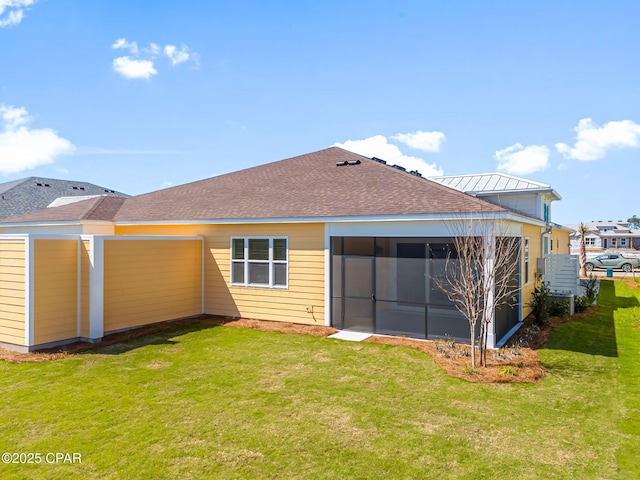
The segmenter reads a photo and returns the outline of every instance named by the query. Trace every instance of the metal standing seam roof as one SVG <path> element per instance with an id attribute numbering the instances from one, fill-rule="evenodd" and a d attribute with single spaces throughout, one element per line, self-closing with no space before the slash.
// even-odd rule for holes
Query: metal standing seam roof
<path id="1" fill-rule="evenodd" d="M 464 192 L 473 193 L 506 192 L 551 190 L 551 185 L 500 173 L 488 173 L 484 174 L 428 177 L 432 180 L 443 184 Z"/>
<path id="2" fill-rule="evenodd" d="M 331 147 L 323 150 L 235 172 L 124 199 L 117 209 L 113 208 L 107 212 L 115 222 L 211 221 L 233 219 L 319 218 L 332 217 L 509 212 L 510 210 L 432 181 L 337 147 Z M 86 207 L 97 200 L 90 199 L 81 202 L 49 209 L 31 215 L 11 218 L 6 223 L 53 221 L 57 215 L 60 220 L 72 220 L 74 216 L 86 216 Z M 102 214 L 100 220 L 107 220 Z"/>

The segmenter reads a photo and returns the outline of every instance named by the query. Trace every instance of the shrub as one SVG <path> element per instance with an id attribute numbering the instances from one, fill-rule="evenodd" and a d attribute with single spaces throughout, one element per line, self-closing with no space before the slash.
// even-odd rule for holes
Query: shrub
<path id="1" fill-rule="evenodd" d="M 560 298 L 551 298 L 548 308 L 549 315 L 552 316 L 563 317 L 569 315 L 570 311 L 570 307 L 568 301 L 564 299 Z"/>
<path id="2" fill-rule="evenodd" d="M 595 301 L 597 297 L 597 278 L 591 273 L 587 282 L 585 286 L 585 296 L 588 301 L 588 305 L 592 305 Z"/>
<path id="3" fill-rule="evenodd" d="M 550 290 L 547 282 L 543 282 L 540 287 L 535 287 L 534 290 L 531 301 L 529 303 L 530 307 L 538 325 L 543 325 L 548 321 L 549 315 L 549 302 Z"/>
<path id="4" fill-rule="evenodd" d="M 506 366 L 499 369 L 499 373 L 502 375 L 505 375 L 518 376 L 518 371 L 515 369 L 511 367 Z"/>
<path id="5" fill-rule="evenodd" d="M 481 372 L 478 368 L 466 367 L 462 370 L 462 372 L 463 374 L 468 375 L 479 375 L 482 373 Z"/>
<path id="6" fill-rule="evenodd" d="M 576 313 L 579 313 L 585 311 L 590 305 L 590 304 L 587 297 L 585 296 L 580 296 L 575 298 L 574 308 Z"/>

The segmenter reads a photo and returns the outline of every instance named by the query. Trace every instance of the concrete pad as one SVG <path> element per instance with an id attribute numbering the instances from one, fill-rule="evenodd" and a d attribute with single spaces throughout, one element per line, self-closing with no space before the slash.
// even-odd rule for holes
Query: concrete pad
<path id="1" fill-rule="evenodd" d="M 349 331 L 340 331 L 330 336 L 327 338 L 332 338 L 349 341 L 354 341 L 359 342 L 364 340 L 372 336 L 372 334 L 366 333 L 357 332 Z"/>

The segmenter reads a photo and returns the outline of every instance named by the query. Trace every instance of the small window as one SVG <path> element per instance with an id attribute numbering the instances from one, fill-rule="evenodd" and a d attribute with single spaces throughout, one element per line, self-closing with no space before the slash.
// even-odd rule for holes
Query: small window
<path id="1" fill-rule="evenodd" d="M 277 288 L 288 287 L 288 251 L 286 238 L 263 237 L 250 238 L 231 238 L 231 283 L 235 285 Z"/>

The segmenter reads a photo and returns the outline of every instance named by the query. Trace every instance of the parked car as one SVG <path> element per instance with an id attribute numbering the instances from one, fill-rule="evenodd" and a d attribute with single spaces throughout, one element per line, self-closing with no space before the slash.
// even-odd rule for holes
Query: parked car
<path id="1" fill-rule="evenodd" d="M 631 270 L 640 268 L 640 258 L 632 257 L 627 257 L 617 254 L 603 254 L 587 260 L 585 267 L 589 272 L 595 269 L 620 269 L 626 272 L 633 271 Z"/>

